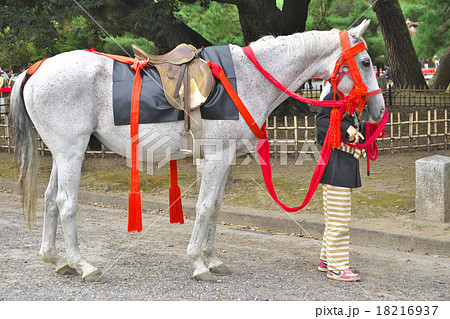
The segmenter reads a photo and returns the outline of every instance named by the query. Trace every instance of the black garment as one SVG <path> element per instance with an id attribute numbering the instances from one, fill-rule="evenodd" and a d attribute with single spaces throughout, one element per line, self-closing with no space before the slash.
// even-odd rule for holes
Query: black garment
<path id="1" fill-rule="evenodd" d="M 320 183 L 336 186 L 351 188 L 356 188 L 361 187 L 361 181 L 359 165 L 359 159 L 354 158 L 352 154 L 337 149 L 333 149 L 331 153 L 329 161 L 321 179 Z M 331 109 L 330 107 L 320 107 L 316 116 L 316 141 L 322 146 L 329 126 Z M 353 115 L 348 115 L 341 120 L 341 131 L 342 137 L 345 142 L 349 142 L 348 137 L 347 130 L 350 125 L 357 127 Z M 331 100 L 333 96 L 331 91 L 323 100 Z"/>

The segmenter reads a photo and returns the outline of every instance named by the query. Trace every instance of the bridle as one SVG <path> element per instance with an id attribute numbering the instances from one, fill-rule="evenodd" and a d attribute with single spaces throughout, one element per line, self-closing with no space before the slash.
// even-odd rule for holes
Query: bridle
<path id="1" fill-rule="evenodd" d="M 336 61 L 334 71 L 328 80 L 332 84 L 334 96 L 338 94 L 341 100 L 325 101 L 320 101 L 306 98 L 297 93 L 290 91 L 280 83 L 260 65 L 251 47 L 247 46 L 242 48 L 244 53 L 260 72 L 274 85 L 286 94 L 302 102 L 313 105 L 325 107 L 333 107 L 330 116 L 330 125 L 329 129 L 330 137 L 327 146 L 331 149 L 338 148 L 341 141 L 340 120 L 345 116 L 344 113 L 350 114 L 354 114 L 357 109 L 360 115 L 364 107 L 370 96 L 382 93 L 381 89 L 368 92 L 366 84 L 363 81 L 356 63 L 354 56 L 367 48 L 363 41 L 351 47 L 347 30 L 341 30 L 339 34 L 342 50 L 341 54 Z M 354 84 L 348 95 L 344 97 L 342 93 L 337 90 L 337 86 L 346 73 L 350 76 Z M 347 66 L 348 70 L 344 69 Z"/>
<path id="2" fill-rule="evenodd" d="M 349 42 L 349 38 L 347 30 L 343 30 L 339 32 L 340 43 L 341 41 L 342 52 L 336 62 L 334 70 L 328 81 L 330 81 L 332 85 L 334 98 L 337 93 L 343 101 L 345 98 L 342 92 L 338 91 L 337 87 L 345 75 L 347 75 L 353 80 L 354 84 L 347 98 L 348 100 L 346 107 L 346 112 L 349 114 L 353 114 L 357 109 L 360 115 L 365 104 L 369 100 L 368 97 L 374 95 L 382 93 L 380 88 L 369 93 L 366 85 L 362 79 L 354 57 L 359 53 L 366 49 L 365 43 L 363 41 L 351 47 Z"/>

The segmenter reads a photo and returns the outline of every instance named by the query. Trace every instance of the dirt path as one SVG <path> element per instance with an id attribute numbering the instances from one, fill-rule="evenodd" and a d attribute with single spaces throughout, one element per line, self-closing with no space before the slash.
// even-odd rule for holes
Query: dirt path
<path id="1" fill-rule="evenodd" d="M 403 252 L 397 250 L 373 248 L 351 245 L 351 264 L 362 277 L 361 283 L 345 283 L 331 280 L 316 270 L 320 248 L 320 241 L 309 239 L 245 230 L 218 224 L 217 237 L 218 256 L 224 260 L 234 272 L 231 276 L 223 278 L 220 283 L 198 283 L 191 277 L 192 269 L 186 258 L 186 248 L 194 222 L 188 219 L 184 225 L 169 225 L 168 216 L 148 212 L 143 216 L 145 228 L 142 234 L 130 234 L 126 232 L 127 210 L 81 205 L 77 220 L 80 248 L 86 259 L 105 272 L 106 284 L 89 284 L 82 282 L 80 277 L 60 277 L 54 271 L 52 266 L 41 261 L 38 256 L 41 237 L 42 218 L 38 218 L 36 228 L 29 232 L 25 229 L 19 196 L 0 192 L 0 279 L 0 300 L 449 300 L 449 279 L 450 259 Z M 64 253 L 61 230 L 58 226 L 58 250 Z M 38 200 L 38 209 L 43 210 L 43 199 Z"/>
<path id="2" fill-rule="evenodd" d="M 391 155 L 386 153 L 380 154 L 379 159 L 371 164 L 371 176 L 365 175 L 366 166 L 364 159 L 360 161 L 363 187 L 354 191 L 351 226 L 381 230 L 388 232 L 438 238 L 450 240 L 450 225 L 419 220 L 415 219 L 415 161 L 426 156 L 439 155 L 450 156 L 450 150 L 429 153 L 425 152 L 417 152 Z M 246 158 L 238 159 L 237 164 L 232 169 L 232 174 L 225 191 L 223 209 L 254 211 L 274 216 L 285 215 L 267 194 L 259 167 L 255 160 L 252 157 L 248 165 L 242 165 Z M 129 171 L 124 158 L 87 158 L 83 166 L 81 189 L 90 191 L 121 195 L 127 195 L 129 188 Z M 283 166 L 279 160 L 273 160 L 274 183 L 280 199 L 288 205 L 297 205 L 303 200 L 315 165 L 315 161 L 307 160 L 300 164 L 291 159 Z M 140 183 L 143 198 L 149 200 L 168 201 L 169 175 L 168 164 L 161 168 L 153 167 L 153 175 L 141 174 Z M 190 160 L 179 161 L 179 178 L 184 203 L 195 205 L 197 194 L 195 183 L 197 177 L 196 168 Z M 306 220 L 323 221 L 321 188 L 319 188 L 308 206 L 297 214 Z M 13 154 L 0 153 L 0 179 L 11 181 L 16 179 L 16 172 Z M 39 176 L 39 182 L 42 186 L 47 184 L 51 166 L 51 156 L 41 157 L 41 168 Z"/>

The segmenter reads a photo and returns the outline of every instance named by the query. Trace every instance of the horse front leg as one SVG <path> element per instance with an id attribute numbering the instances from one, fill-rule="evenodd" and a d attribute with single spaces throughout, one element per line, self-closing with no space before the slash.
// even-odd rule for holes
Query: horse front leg
<path id="1" fill-rule="evenodd" d="M 200 189 L 198 201 L 196 207 L 196 217 L 193 232 L 187 250 L 188 259 L 194 267 L 193 277 L 197 280 L 215 282 L 219 279 L 215 275 L 211 273 L 210 268 L 206 267 L 202 255 L 202 250 L 211 268 L 223 264 L 215 255 L 214 250 L 214 245 L 215 225 L 218 213 L 222 202 L 223 192 L 230 166 L 226 161 L 221 161 L 205 158 L 202 176 L 202 181 Z"/>
<path id="2" fill-rule="evenodd" d="M 59 210 L 57 206 L 56 200 L 58 189 L 58 183 L 57 179 L 58 177 L 56 164 L 54 160 L 48 186 L 45 192 L 45 206 L 43 230 L 42 241 L 41 248 L 39 254 L 43 261 L 55 265 L 56 271 L 59 275 L 78 275 L 77 271 L 69 266 L 67 261 L 59 255 L 57 252 L 55 243 Z"/>
<path id="3" fill-rule="evenodd" d="M 204 258 L 211 273 L 222 276 L 231 275 L 232 271 L 224 264 L 224 262 L 217 257 L 215 247 L 215 243 L 216 229 L 218 216 L 220 212 L 221 204 L 223 199 L 223 195 L 227 180 L 227 177 L 229 173 L 229 168 L 228 171 L 225 175 L 221 182 L 218 197 L 220 201 L 217 205 L 214 206 L 214 211 L 209 222 L 207 226 L 207 231 L 205 240 L 202 247 L 202 254 Z"/>

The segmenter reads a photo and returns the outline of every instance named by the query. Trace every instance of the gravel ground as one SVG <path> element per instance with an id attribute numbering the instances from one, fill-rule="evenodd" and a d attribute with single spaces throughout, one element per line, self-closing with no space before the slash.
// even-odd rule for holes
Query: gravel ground
<path id="1" fill-rule="evenodd" d="M 89 284 L 82 281 L 80 277 L 62 277 L 57 275 L 52 266 L 41 261 L 38 255 L 41 236 L 42 217 L 39 213 L 37 227 L 30 232 L 26 230 L 19 196 L 0 192 L 0 279 L 0 300 L 38 300 L 200 300 L 435 300 L 449 300 L 449 279 L 450 259 L 386 249 L 351 246 L 351 262 L 355 270 L 361 274 L 363 280 L 357 284 L 330 280 L 316 269 L 321 242 L 313 239 L 259 232 L 220 225 L 217 229 L 217 247 L 219 258 L 225 260 L 234 273 L 218 283 L 200 283 L 192 279 L 192 267 L 188 264 L 185 252 L 193 226 L 193 220 L 186 220 L 184 225 L 169 225 L 167 214 L 145 213 L 143 217 L 144 229 L 142 234 L 126 234 L 127 215 L 125 210 L 93 206 L 81 205 L 77 220 L 80 248 L 86 259 L 105 273 L 106 283 Z M 58 249 L 63 250 L 63 239 L 58 228 Z M 38 211 L 43 211 L 43 199 L 38 200 Z"/>

